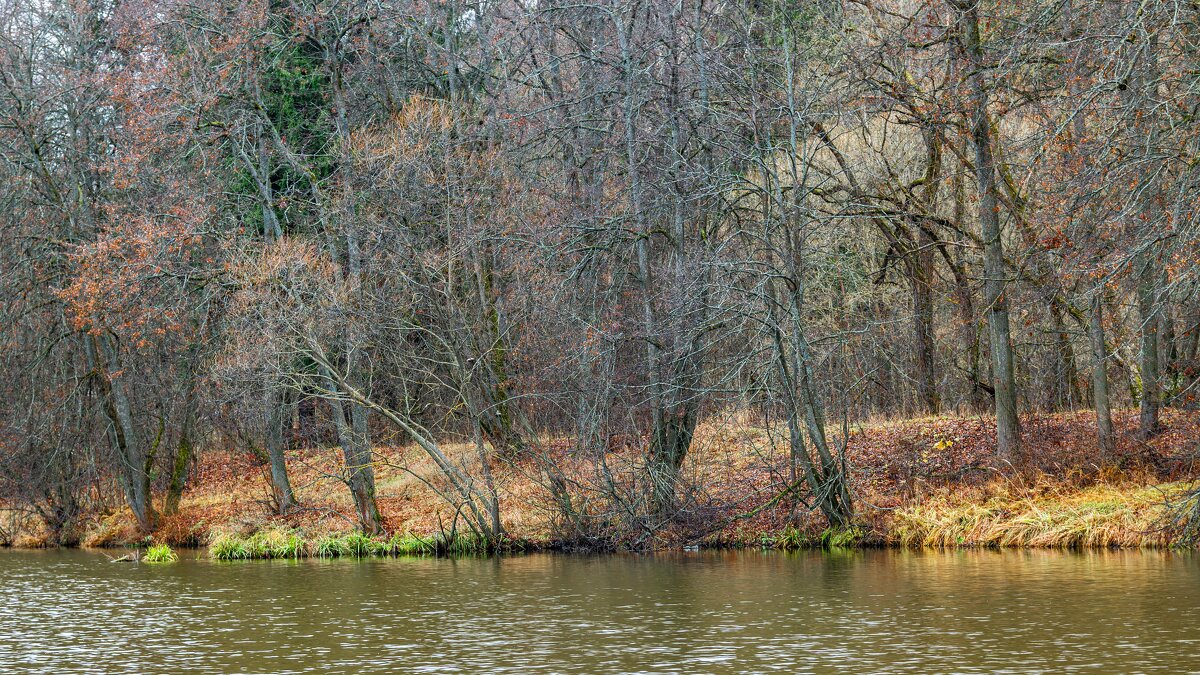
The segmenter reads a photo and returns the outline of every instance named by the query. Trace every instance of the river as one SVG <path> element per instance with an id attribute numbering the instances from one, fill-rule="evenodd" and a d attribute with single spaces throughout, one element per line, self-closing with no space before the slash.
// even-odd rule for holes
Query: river
<path id="1" fill-rule="evenodd" d="M 636 673 L 815 672 L 1144 671 L 1175 672 L 1200 669 L 1200 555 L 1156 552 L 944 551 L 740 552 L 591 556 L 541 554 L 483 559 L 394 559 L 215 562 L 199 551 L 183 551 L 178 564 L 116 564 L 94 551 L 0 551 L 0 662 L 3 672 L 189 672 Z"/>

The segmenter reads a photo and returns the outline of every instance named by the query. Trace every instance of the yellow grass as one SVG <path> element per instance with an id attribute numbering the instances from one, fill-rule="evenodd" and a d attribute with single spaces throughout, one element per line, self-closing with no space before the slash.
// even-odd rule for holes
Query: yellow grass
<path id="1" fill-rule="evenodd" d="M 1181 495 L 1188 485 L 1176 483 L 1158 486 L 1128 486 L 1098 485 L 1077 490 L 1059 490 L 1043 496 L 1024 496 L 1002 489 L 982 502 L 973 502 L 942 496 L 898 508 L 888 529 L 890 538 L 901 545 L 943 547 L 968 546 L 1069 548 L 1136 547 L 1160 547 L 1170 544 L 1169 536 L 1162 528 L 1168 500 Z"/>

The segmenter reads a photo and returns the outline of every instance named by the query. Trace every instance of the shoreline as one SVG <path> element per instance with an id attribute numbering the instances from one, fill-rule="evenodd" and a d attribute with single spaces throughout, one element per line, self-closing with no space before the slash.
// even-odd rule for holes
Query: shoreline
<path id="1" fill-rule="evenodd" d="M 1187 546 L 1171 508 L 1195 503 L 1194 437 L 1200 436 L 1200 412 L 1169 411 L 1163 432 L 1146 444 L 1125 432 L 1117 466 L 1100 463 L 1090 432 L 1087 410 L 1027 418 L 1041 464 L 1009 475 L 988 464 L 994 453 L 990 422 L 986 417 L 948 417 L 885 421 L 859 427 L 850 435 L 847 452 L 857 516 L 852 531 L 830 533 L 818 516 L 793 497 L 781 499 L 786 471 L 782 458 L 762 452 L 763 430 L 748 424 L 732 431 L 721 425 L 702 426 L 686 475 L 707 490 L 707 502 L 692 502 L 683 522 L 650 535 L 607 530 L 557 532 L 552 502 L 529 462 L 493 465 L 507 536 L 523 550 L 593 551 L 836 547 L 1097 549 Z M 377 448 L 378 501 L 385 518 L 383 539 L 354 533 L 352 503 L 336 475 L 340 459 L 337 448 L 312 448 L 290 452 L 289 462 L 303 507 L 285 516 L 271 515 L 265 499 L 245 499 L 244 495 L 270 495 L 264 464 L 247 452 L 211 451 L 201 453 L 177 513 L 161 516 L 152 535 L 139 534 L 127 509 L 82 514 L 76 540 L 83 547 L 103 549 L 162 543 L 183 549 L 269 537 L 306 550 L 347 548 L 436 552 L 458 546 L 472 553 L 493 548 L 461 537 L 451 541 L 453 511 L 425 485 L 438 475 L 415 447 Z M 0 544 L 33 549 L 51 542 L 31 517 L 18 528 L 11 518 L 0 526 Z M 1136 411 L 1123 411 L 1116 422 L 1131 431 Z M 569 466 L 571 455 L 547 442 L 557 461 Z M 614 462 L 631 459 L 614 453 Z"/>
<path id="2" fill-rule="evenodd" d="M 1071 493 L 1049 496 L 948 503 L 944 501 L 918 503 L 892 511 L 887 530 L 869 529 L 861 524 L 843 532 L 798 528 L 790 525 L 778 530 L 754 533 L 720 532 L 699 541 L 633 551 L 616 547 L 588 546 L 562 539 L 512 538 L 493 546 L 469 536 L 421 535 L 409 533 L 369 536 L 353 531 L 312 532 L 281 525 L 270 525 L 241 534 L 221 532 L 207 540 L 172 540 L 160 537 L 130 541 L 108 540 L 98 545 L 83 543 L 69 548 L 105 550 L 146 547 L 160 542 L 182 550 L 208 550 L 213 558 L 225 560 L 307 558 L 425 556 L 447 557 L 552 552 L 591 554 L 742 550 L 898 549 L 907 550 L 1163 550 L 1193 547 L 1177 539 L 1168 524 L 1171 501 L 1181 499 L 1200 482 L 1182 482 L 1145 486 L 1098 485 Z M 19 549 L 55 548 L 30 537 L 5 543 L 3 547 Z M 1014 503 L 1026 506 L 1023 510 L 1013 508 Z"/>

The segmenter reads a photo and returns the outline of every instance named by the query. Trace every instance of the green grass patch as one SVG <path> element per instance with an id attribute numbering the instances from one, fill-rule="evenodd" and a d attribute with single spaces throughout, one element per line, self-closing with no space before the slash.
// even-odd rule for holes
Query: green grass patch
<path id="1" fill-rule="evenodd" d="M 482 537 L 465 535 L 424 537 L 408 533 L 397 533 L 387 538 L 371 536 L 361 532 L 338 533 L 322 535 L 314 540 L 306 540 L 299 532 L 283 529 L 270 529 L 247 536 L 221 532 L 212 538 L 209 545 L 209 556 L 220 560 L 275 559 L 313 557 L 324 558 L 352 558 L 402 556 L 459 556 L 487 554 L 498 548 Z M 519 547 L 509 542 L 503 548 L 508 551 Z"/>
<path id="2" fill-rule="evenodd" d="M 274 529 L 257 532 L 246 541 L 252 558 L 275 559 L 299 558 L 304 557 L 306 550 L 305 543 L 299 535 L 291 531 L 279 529 Z"/>
<path id="3" fill-rule="evenodd" d="M 308 556 L 308 546 L 300 535 L 293 531 L 279 528 L 256 532 L 248 537 L 229 533 L 218 534 L 210 541 L 209 550 L 210 556 L 219 560 L 275 559 L 299 558 Z"/>
<path id="4" fill-rule="evenodd" d="M 416 556 L 434 555 L 437 551 L 435 537 L 422 537 L 408 533 L 396 533 L 389 540 L 390 551 L 393 555 Z"/>
<path id="5" fill-rule="evenodd" d="M 762 547 L 766 548 L 787 551 L 792 551 L 815 547 L 818 542 L 791 524 L 787 524 L 783 530 L 773 535 L 767 535 L 762 538 Z"/>
<path id="6" fill-rule="evenodd" d="M 827 529 L 821 534 L 820 539 L 821 545 L 825 548 L 850 548 L 862 545 L 866 537 L 866 532 L 861 528 L 853 525 L 848 527 L 837 529 L 831 528 Z"/>
<path id="7" fill-rule="evenodd" d="M 171 548 L 168 544 L 164 543 L 150 546 L 142 560 L 147 563 L 157 564 L 166 563 L 173 563 L 178 561 L 179 557 Z"/>
<path id="8" fill-rule="evenodd" d="M 473 535 L 459 535 L 451 537 L 447 536 L 437 538 L 437 552 L 443 555 L 456 556 L 479 555 L 487 554 L 491 551 L 491 547 L 487 539 Z"/>
<path id="9" fill-rule="evenodd" d="M 218 560 L 243 560 L 253 558 L 252 553 L 248 543 L 248 539 L 231 534 L 223 533 L 217 535 L 210 541 L 209 550 L 210 556 Z"/>

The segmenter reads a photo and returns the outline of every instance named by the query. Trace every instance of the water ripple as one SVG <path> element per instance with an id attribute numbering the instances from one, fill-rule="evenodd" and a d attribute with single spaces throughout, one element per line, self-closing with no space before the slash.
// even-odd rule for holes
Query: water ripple
<path id="1" fill-rule="evenodd" d="M 1012 552 L 694 553 L 673 555 L 581 557 L 542 555 L 483 560 L 417 560 L 213 562 L 188 551 L 175 566 L 117 565 L 87 551 L 2 551 L 0 555 L 0 663 L 6 672 L 227 672 L 595 673 L 823 672 L 834 670 L 900 672 L 1188 671 L 1200 669 L 1200 560 L 1191 555 L 1148 552 Z"/>

